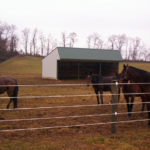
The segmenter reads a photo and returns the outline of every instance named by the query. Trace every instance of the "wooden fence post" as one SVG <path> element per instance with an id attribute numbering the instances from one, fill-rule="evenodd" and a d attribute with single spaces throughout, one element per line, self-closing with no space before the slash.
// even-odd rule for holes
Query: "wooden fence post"
<path id="1" fill-rule="evenodd" d="M 111 98 L 112 106 L 112 120 L 111 129 L 111 133 L 116 133 L 116 123 L 115 123 L 117 120 L 117 110 L 118 96 L 119 87 L 118 86 L 118 82 L 117 81 L 113 81 L 114 85 L 113 83 L 111 87 L 112 95 L 112 100 Z"/>

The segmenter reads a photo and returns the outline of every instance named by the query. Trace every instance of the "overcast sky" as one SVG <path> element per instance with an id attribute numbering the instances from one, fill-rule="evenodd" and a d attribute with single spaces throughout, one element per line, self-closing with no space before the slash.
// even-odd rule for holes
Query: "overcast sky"
<path id="1" fill-rule="evenodd" d="M 50 33 L 58 36 L 62 32 L 76 32 L 84 41 L 88 35 L 94 33 L 92 32 L 96 32 L 101 35 L 102 39 L 107 37 L 113 34 L 120 34 L 124 33 L 128 36 L 136 37 L 137 36 L 141 38 L 146 44 L 146 45 L 150 47 L 150 0 L 0 0 L 0 21 L 6 22 L 9 24 L 13 24 L 17 26 L 19 31 L 26 27 L 32 29 L 37 28 L 47 34 Z M 83 45 L 78 45 L 81 47 L 85 47 L 84 43 Z"/>

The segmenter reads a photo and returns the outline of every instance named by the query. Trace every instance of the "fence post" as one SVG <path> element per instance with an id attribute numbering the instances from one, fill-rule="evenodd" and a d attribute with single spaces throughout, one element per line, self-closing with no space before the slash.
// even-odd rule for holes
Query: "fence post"
<path id="1" fill-rule="evenodd" d="M 117 120 L 117 110 L 118 96 L 119 87 L 118 86 L 118 82 L 117 81 L 113 81 L 114 85 L 113 83 L 111 87 L 112 95 L 112 100 L 111 98 L 112 106 L 112 120 L 111 129 L 111 133 L 116 133 L 116 123 L 115 123 Z"/>

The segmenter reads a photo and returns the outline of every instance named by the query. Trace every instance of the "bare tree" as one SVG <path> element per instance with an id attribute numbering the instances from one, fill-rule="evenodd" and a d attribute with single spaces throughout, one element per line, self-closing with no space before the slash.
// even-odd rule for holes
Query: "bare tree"
<path id="1" fill-rule="evenodd" d="M 45 46 L 45 42 L 46 40 L 44 34 L 41 32 L 39 37 L 41 45 L 40 48 L 41 46 L 41 54 L 43 57 Z"/>
<path id="2" fill-rule="evenodd" d="M 2 39 L 7 40 L 8 38 L 9 32 L 10 34 L 11 26 L 5 23 L 0 22 L 0 39 Z"/>
<path id="3" fill-rule="evenodd" d="M 87 38 L 87 42 L 88 48 L 92 48 L 91 47 L 92 36 L 90 34 Z"/>
<path id="4" fill-rule="evenodd" d="M 13 52 L 17 50 L 17 47 L 19 39 L 16 33 L 15 34 L 16 30 L 16 26 L 14 25 L 10 25 L 12 26 L 9 26 L 7 31 L 7 35 L 6 35 L 8 39 L 8 32 L 9 34 L 9 49 L 12 53 Z"/>
<path id="5" fill-rule="evenodd" d="M 5 29 L 4 25 L 1 21 L 0 24 L 0 40 L 4 39 L 3 38 L 2 36 L 3 36 Z"/>
<path id="6" fill-rule="evenodd" d="M 10 51 L 10 42 L 12 47 L 12 41 L 14 41 L 14 37 L 16 37 L 15 32 L 16 28 L 17 27 L 13 25 L 9 25 L 5 23 L 0 22 L 0 48 L 3 49 L 8 50 L 9 49 Z"/>
<path id="7" fill-rule="evenodd" d="M 116 35 L 116 48 L 121 51 L 126 42 L 126 41 L 127 38 L 125 34 L 120 34 L 122 35 Z"/>
<path id="8" fill-rule="evenodd" d="M 77 41 L 77 34 L 74 32 L 73 32 L 69 34 L 70 43 L 69 44 L 70 47 L 73 47 L 75 42 Z"/>
<path id="9" fill-rule="evenodd" d="M 97 49 L 102 49 L 103 46 L 103 42 L 102 39 L 100 38 L 100 35 L 98 33 L 94 33 L 88 36 L 87 38 L 87 43 L 89 48 L 97 48 Z M 93 44 L 92 43 L 93 43 Z M 92 46 L 93 45 L 93 46 Z"/>
<path id="10" fill-rule="evenodd" d="M 50 52 L 50 38 L 49 37 L 45 40 L 47 41 L 47 46 L 46 48 L 47 52 L 47 56 Z"/>
<path id="11" fill-rule="evenodd" d="M 34 56 L 36 54 L 36 50 L 37 42 L 37 36 L 38 30 L 36 29 L 35 28 L 33 32 L 32 41 L 33 50 Z"/>
<path id="12" fill-rule="evenodd" d="M 67 36 L 65 32 L 62 32 L 61 35 L 62 39 L 62 43 L 63 47 L 66 47 L 67 43 Z"/>
<path id="13" fill-rule="evenodd" d="M 30 55 L 32 55 L 32 47 L 33 45 L 31 40 L 29 44 L 30 46 Z"/>
<path id="14" fill-rule="evenodd" d="M 29 34 L 30 30 L 28 28 L 24 28 L 26 29 L 22 30 L 22 36 L 24 48 L 26 55 L 28 52 L 28 46 L 29 38 Z"/>
<path id="15" fill-rule="evenodd" d="M 17 51 L 17 48 L 19 39 L 16 34 L 14 34 L 11 36 L 10 43 L 10 51 L 12 52 Z"/>
<path id="16" fill-rule="evenodd" d="M 111 45 L 111 49 L 114 50 L 115 48 L 116 39 L 116 35 L 111 35 L 108 39 L 108 43 L 112 44 Z"/>
<path id="17" fill-rule="evenodd" d="M 102 49 L 103 47 L 103 41 L 99 38 L 97 42 L 97 47 L 98 49 Z"/>
<path id="18" fill-rule="evenodd" d="M 58 46 L 58 42 L 57 39 L 54 39 L 51 44 L 52 44 L 51 48 L 52 50 L 56 48 Z"/>
<path id="19" fill-rule="evenodd" d="M 92 37 L 93 41 L 93 48 L 97 48 L 97 44 L 99 40 L 100 37 L 98 33 L 93 33 Z"/>
<path id="20" fill-rule="evenodd" d="M 133 39 L 132 40 L 132 52 L 131 59 L 133 60 L 137 60 L 138 54 L 140 49 L 141 39 L 137 37 Z"/>

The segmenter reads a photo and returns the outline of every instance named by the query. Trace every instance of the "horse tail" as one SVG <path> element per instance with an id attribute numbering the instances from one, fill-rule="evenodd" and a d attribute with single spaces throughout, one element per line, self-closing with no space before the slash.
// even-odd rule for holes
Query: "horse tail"
<path id="1" fill-rule="evenodd" d="M 17 82 L 14 90 L 13 95 L 14 99 L 13 97 L 14 108 L 17 108 L 18 99 L 17 101 L 18 92 L 19 88 L 18 89 L 18 85 Z"/>

